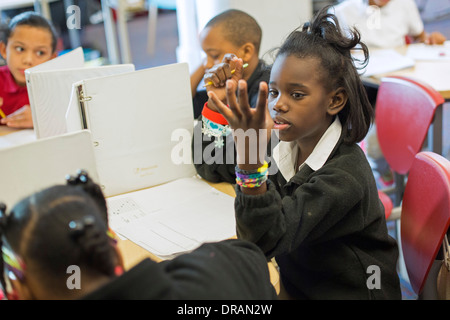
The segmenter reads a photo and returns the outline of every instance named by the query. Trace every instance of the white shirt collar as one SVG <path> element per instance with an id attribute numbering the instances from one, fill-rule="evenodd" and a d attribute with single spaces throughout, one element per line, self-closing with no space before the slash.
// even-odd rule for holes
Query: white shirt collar
<path id="1" fill-rule="evenodd" d="M 305 161 L 305 162 L 299 165 L 299 171 L 306 163 L 312 170 L 316 171 L 323 166 L 339 140 L 342 130 L 342 126 L 337 115 L 334 121 L 325 132 L 315 147 L 313 151 Z M 280 141 L 273 151 L 273 158 L 284 178 L 288 181 L 295 175 L 295 168 L 298 151 L 298 147 L 296 141 L 288 142 Z"/>

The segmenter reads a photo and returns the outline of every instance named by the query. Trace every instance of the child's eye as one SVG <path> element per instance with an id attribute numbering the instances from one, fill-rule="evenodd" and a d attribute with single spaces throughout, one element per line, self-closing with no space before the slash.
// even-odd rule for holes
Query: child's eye
<path id="1" fill-rule="evenodd" d="M 15 47 L 15 50 L 18 52 L 23 52 L 24 50 L 24 48 L 19 46 Z"/>
<path id="2" fill-rule="evenodd" d="M 304 97 L 305 95 L 305 94 L 298 92 L 293 92 L 292 95 L 293 98 L 296 99 L 300 99 Z"/>
<path id="3" fill-rule="evenodd" d="M 269 92 L 269 98 L 276 98 L 278 95 L 278 91 L 273 89 L 270 89 Z"/>
<path id="4" fill-rule="evenodd" d="M 39 55 L 39 57 L 44 55 L 46 53 L 43 51 L 37 51 L 36 53 L 38 57 Z"/>

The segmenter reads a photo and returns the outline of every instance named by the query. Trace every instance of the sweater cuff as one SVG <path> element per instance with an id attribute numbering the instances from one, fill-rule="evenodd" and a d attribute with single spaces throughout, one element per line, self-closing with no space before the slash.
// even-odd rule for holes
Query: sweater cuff
<path id="1" fill-rule="evenodd" d="M 274 184 L 269 180 L 267 180 L 267 190 L 264 194 L 252 195 L 244 194 L 241 190 L 240 186 L 236 185 L 235 189 L 236 193 L 236 203 L 239 203 L 240 206 L 247 208 L 266 208 L 273 205 L 273 204 L 278 202 L 279 195 L 276 189 Z"/>

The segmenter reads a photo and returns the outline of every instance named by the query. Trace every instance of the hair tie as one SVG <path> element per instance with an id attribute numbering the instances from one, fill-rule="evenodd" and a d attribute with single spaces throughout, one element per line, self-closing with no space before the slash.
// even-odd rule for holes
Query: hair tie
<path id="1" fill-rule="evenodd" d="M 69 224 L 70 232 L 72 236 L 77 238 L 78 237 L 86 232 L 87 228 L 91 227 L 94 225 L 95 219 L 93 216 L 89 215 L 87 216 L 86 216 L 80 220 L 73 220 L 69 222 Z"/>
<path id="2" fill-rule="evenodd" d="M 67 184 L 72 185 L 85 184 L 89 181 L 88 174 L 85 170 L 78 170 L 77 174 L 76 176 L 68 175 L 66 177 Z"/>
<path id="3" fill-rule="evenodd" d="M 7 218 L 7 212 L 6 214 L 7 207 L 5 203 L 1 202 L 0 205 L 0 231 L 3 232 L 6 226 Z"/>
<path id="4" fill-rule="evenodd" d="M 310 22 L 305 22 L 303 25 L 302 30 L 303 32 L 307 32 L 309 33 L 311 32 L 307 30 L 310 28 Z"/>

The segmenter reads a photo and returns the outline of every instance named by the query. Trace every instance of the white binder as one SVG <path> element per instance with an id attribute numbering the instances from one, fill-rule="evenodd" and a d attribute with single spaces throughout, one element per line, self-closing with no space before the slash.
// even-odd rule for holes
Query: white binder
<path id="1" fill-rule="evenodd" d="M 34 129 L 37 136 L 39 138 L 38 134 L 39 130 L 39 124 L 33 111 L 34 104 L 34 99 L 35 95 L 39 95 L 39 89 L 34 90 L 33 86 L 29 85 L 29 78 L 31 73 L 41 71 L 46 71 L 55 70 L 63 68 L 79 68 L 83 67 L 85 62 L 84 57 L 83 49 L 79 47 L 71 51 L 48 61 L 33 67 L 25 70 L 25 76 L 27 84 L 27 90 L 30 102 L 30 107 L 32 110 L 32 116 Z M 57 91 L 53 91 L 54 95 Z M 52 90 L 52 87 L 47 89 Z"/>
<path id="2" fill-rule="evenodd" d="M 116 75 L 83 80 L 74 84 L 70 103 L 66 116 L 68 132 L 87 128 L 91 131 L 100 182 L 107 197 L 157 185 L 181 178 L 195 175 L 195 170 L 191 160 L 190 147 L 194 123 L 188 64 L 183 62 Z"/>
<path id="3" fill-rule="evenodd" d="M 113 65 L 93 67 L 65 68 L 50 70 L 37 70 L 35 71 L 31 69 L 27 71 L 27 87 L 29 91 L 30 105 L 32 112 L 35 132 L 38 139 L 52 136 L 67 133 L 65 116 L 69 102 L 73 83 L 81 80 L 86 79 L 110 75 L 134 71 L 135 69 L 133 64 L 124 64 L 122 65 Z"/>
<path id="4" fill-rule="evenodd" d="M 94 153 L 91 141 L 90 131 L 85 130 L 76 132 L 38 140 L 16 146 L 0 149 L 0 167 L 3 168 L 0 186 L 0 201 L 6 203 L 9 209 L 19 200 L 32 194 L 33 193 L 56 184 L 65 184 L 65 178 L 68 174 L 75 175 L 78 169 L 85 169 L 95 182 L 99 182 Z"/>

